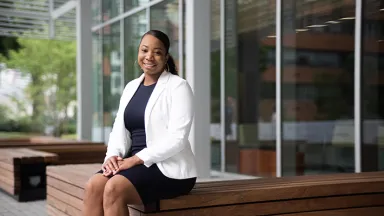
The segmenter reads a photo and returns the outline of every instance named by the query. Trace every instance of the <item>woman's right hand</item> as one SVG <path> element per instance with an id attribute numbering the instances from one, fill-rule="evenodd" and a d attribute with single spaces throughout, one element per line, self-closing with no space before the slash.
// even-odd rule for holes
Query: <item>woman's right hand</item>
<path id="1" fill-rule="evenodd" d="M 108 158 L 102 166 L 103 174 L 105 176 L 109 176 L 114 173 L 119 169 L 118 162 L 120 160 L 124 160 L 121 157 L 117 156 L 112 156 Z"/>

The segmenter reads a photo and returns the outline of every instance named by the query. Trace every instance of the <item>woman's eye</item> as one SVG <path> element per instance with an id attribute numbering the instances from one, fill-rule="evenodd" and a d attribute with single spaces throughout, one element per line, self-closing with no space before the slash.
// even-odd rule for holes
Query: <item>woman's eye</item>
<path id="1" fill-rule="evenodd" d="M 147 52 L 147 50 L 142 50 L 142 52 Z"/>

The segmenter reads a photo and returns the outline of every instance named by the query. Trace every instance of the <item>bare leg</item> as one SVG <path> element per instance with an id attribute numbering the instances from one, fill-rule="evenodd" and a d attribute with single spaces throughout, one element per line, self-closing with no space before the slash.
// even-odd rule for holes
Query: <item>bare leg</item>
<path id="1" fill-rule="evenodd" d="M 96 174 L 92 177 L 91 177 L 87 183 L 85 188 L 84 203 L 83 215 L 86 216 L 102 216 L 104 215 L 103 208 L 103 199 L 104 189 L 106 184 L 109 179 L 101 174 Z"/>
<path id="2" fill-rule="evenodd" d="M 104 212 L 105 216 L 125 216 L 129 215 L 127 204 L 142 204 L 141 199 L 135 188 L 129 180 L 123 176 L 119 175 L 116 175 L 110 179 L 107 183 L 105 187 L 104 194 Z"/>

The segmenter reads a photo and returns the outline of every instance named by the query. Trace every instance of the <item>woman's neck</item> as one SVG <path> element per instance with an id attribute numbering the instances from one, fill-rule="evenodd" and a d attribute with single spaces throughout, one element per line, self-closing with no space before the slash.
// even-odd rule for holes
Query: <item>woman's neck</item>
<path id="1" fill-rule="evenodd" d="M 157 74 L 151 75 L 148 74 L 145 74 L 143 84 L 146 86 L 152 85 L 152 84 L 156 83 L 161 75 L 161 73 Z"/>

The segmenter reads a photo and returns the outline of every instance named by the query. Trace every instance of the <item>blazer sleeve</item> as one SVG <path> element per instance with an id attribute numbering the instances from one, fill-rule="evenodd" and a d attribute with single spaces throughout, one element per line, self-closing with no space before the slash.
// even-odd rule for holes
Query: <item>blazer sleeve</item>
<path id="1" fill-rule="evenodd" d="M 140 159 L 144 161 L 144 165 L 148 167 L 155 163 L 162 161 L 171 157 L 182 151 L 188 144 L 187 140 L 189 135 L 193 119 L 194 112 L 193 107 L 193 94 L 191 89 L 188 83 L 184 80 L 171 91 L 171 104 L 169 113 L 168 132 L 165 138 L 152 140 L 153 144 L 142 150 L 136 154 Z"/>
<path id="2" fill-rule="evenodd" d="M 122 99 L 124 98 L 127 91 L 128 85 L 129 84 L 127 84 L 124 90 L 120 99 L 119 106 L 111 132 L 109 136 L 109 138 L 106 155 L 104 162 L 110 157 L 113 156 L 118 156 L 123 157 L 125 153 L 124 154 L 125 150 L 126 138 L 125 140 L 126 135 L 124 130 L 125 128 L 121 125 L 124 125 L 124 112 L 125 108 L 123 102 L 122 104 Z"/>

